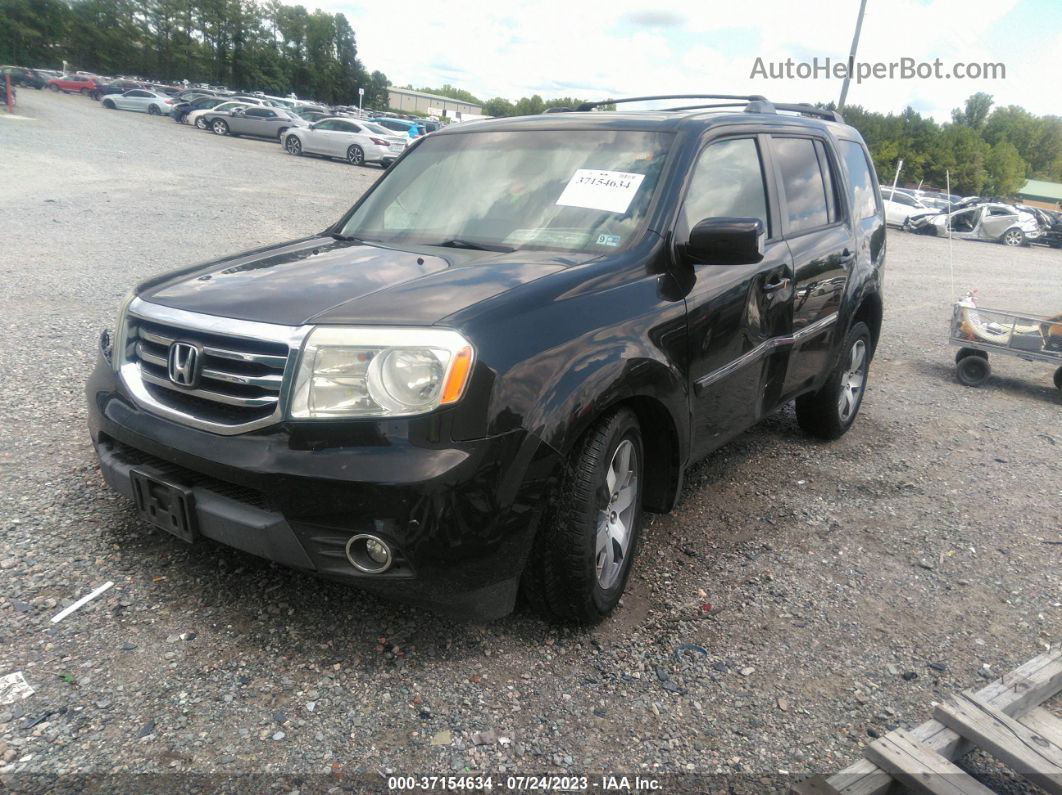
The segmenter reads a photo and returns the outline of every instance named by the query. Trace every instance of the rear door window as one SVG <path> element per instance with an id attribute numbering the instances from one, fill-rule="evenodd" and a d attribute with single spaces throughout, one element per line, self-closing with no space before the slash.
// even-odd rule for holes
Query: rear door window
<path id="1" fill-rule="evenodd" d="M 773 154 L 781 177 L 784 194 L 786 226 L 790 234 L 799 233 L 829 224 L 831 220 L 827 192 L 814 141 L 807 138 L 773 137 Z"/>

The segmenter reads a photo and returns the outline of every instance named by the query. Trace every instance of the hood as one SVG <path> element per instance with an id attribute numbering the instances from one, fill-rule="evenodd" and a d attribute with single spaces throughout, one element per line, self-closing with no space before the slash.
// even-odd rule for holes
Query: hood
<path id="1" fill-rule="evenodd" d="M 428 325 L 528 282 L 591 259 L 591 255 L 574 256 L 540 252 L 500 253 L 457 250 L 441 255 L 393 249 L 327 237 L 299 241 L 206 264 L 148 284 L 139 295 L 144 301 L 180 309 L 231 318 L 296 326 L 309 323 L 399 325 Z"/>

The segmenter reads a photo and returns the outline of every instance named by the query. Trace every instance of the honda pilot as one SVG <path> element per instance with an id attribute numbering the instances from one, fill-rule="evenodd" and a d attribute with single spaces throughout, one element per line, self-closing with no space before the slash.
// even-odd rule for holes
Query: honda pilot
<path id="1" fill-rule="evenodd" d="M 840 438 L 857 418 L 881 327 L 885 220 L 875 171 L 861 136 L 836 113 L 749 96 L 650 97 L 671 110 L 600 110 L 590 102 L 573 111 L 456 125 L 419 138 L 343 217 L 320 233 L 175 271 L 143 282 L 124 300 L 114 328 L 101 334 L 98 360 L 87 386 L 90 431 L 104 477 L 149 522 L 192 544 L 210 539 L 297 569 L 480 620 L 505 615 L 521 595 L 546 615 L 561 621 L 595 623 L 615 609 L 630 575 L 646 512 L 667 512 L 675 505 L 690 466 L 790 401 L 803 430 L 822 439 Z"/>

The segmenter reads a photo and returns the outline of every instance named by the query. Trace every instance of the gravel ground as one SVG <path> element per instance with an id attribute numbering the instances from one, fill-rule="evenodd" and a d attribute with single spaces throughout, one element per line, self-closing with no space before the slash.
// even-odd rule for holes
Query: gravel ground
<path id="1" fill-rule="evenodd" d="M 1060 399 L 1047 366 L 994 359 L 995 378 L 981 390 L 959 386 L 946 340 L 950 300 L 968 287 L 980 287 L 984 303 L 1044 313 L 1062 311 L 1062 251 L 956 241 L 954 288 L 949 284 L 947 241 L 891 233 L 883 336 L 860 419 L 852 432 L 832 445 L 808 441 L 785 410 L 693 469 L 680 507 L 650 525 L 624 602 L 613 618 L 591 631 L 553 627 L 524 612 L 487 625 L 462 624 L 315 579 L 210 543 L 189 547 L 139 524 L 129 503 L 104 488 L 85 429 L 82 389 L 101 326 L 109 325 L 121 295 L 137 280 L 176 266 L 323 228 L 382 172 L 285 154 L 275 142 L 222 138 L 137 113 L 109 112 L 81 97 L 22 91 L 19 120 L 1 115 L 4 333 L 0 373 L 8 397 L 0 408 L 0 675 L 21 670 L 35 694 L 0 708 L 0 771 L 9 787 L 40 780 L 25 775 L 164 773 L 232 781 L 237 775 L 296 776 L 325 788 L 380 773 L 532 772 L 729 774 L 748 791 L 779 789 L 802 775 L 843 768 L 875 734 L 924 721 L 935 700 L 1011 669 L 1062 637 Z M 108 580 L 115 587 L 56 625 L 49 620 L 60 609 Z"/>

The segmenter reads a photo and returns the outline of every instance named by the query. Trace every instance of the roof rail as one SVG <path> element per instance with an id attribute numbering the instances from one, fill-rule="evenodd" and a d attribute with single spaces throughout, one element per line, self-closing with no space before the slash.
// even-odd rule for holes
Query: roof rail
<path id="1" fill-rule="evenodd" d="M 836 110 L 825 109 L 806 104 L 774 104 L 776 110 L 790 111 L 809 116 L 813 116 L 827 120 L 840 123 L 844 123 L 843 116 Z"/>
<path id="2" fill-rule="evenodd" d="M 696 94 L 680 94 L 678 95 L 659 95 L 623 98 L 619 99 L 609 99 L 597 101 L 583 102 L 577 107 L 577 111 L 584 112 L 603 105 L 647 101 L 679 99 L 705 99 L 738 100 L 747 102 L 760 101 L 766 102 L 765 98 L 759 95 Z"/>
<path id="3" fill-rule="evenodd" d="M 585 102 L 581 103 L 575 110 L 582 112 L 589 111 L 602 105 L 623 103 L 680 99 L 699 99 L 732 100 L 728 102 L 684 105 L 665 109 L 667 111 L 681 111 L 744 106 L 746 113 L 775 113 L 779 111 L 790 111 L 844 124 L 844 119 L 838 111 L 820 108 L 807 104 L 780 104 L 771 102 L 761 95 L 690 94 L 679 95 L 664 95 L 646 96 Z"/>

